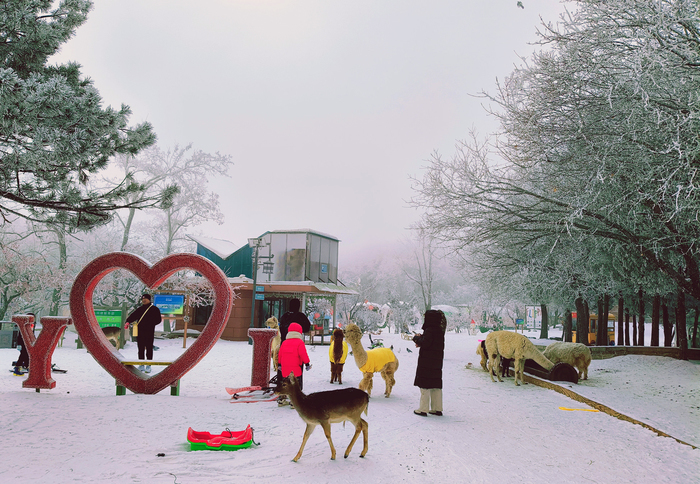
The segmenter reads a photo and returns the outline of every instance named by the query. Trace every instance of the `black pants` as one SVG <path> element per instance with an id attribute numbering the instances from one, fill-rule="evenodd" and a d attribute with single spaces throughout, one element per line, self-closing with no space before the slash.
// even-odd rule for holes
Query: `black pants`
<path id="1" fill-rule="evenodd" d="M 137 342 L 138 350 L 138 360 L 144 360 L 144 353 L 147 360 L 153 360 L 153 354 L 154 338 L 152 337 L 149 338 L 147 337 L 138 336 Z"/>
<path id="2" fill-rule="evenodd" d="M 29 367 L 29 357 L 28 353 L 26 349 L 26 345 L 22 344 L 21 346 L 20 355 L 16 363 L 16 367 L 17 366 Z"/>

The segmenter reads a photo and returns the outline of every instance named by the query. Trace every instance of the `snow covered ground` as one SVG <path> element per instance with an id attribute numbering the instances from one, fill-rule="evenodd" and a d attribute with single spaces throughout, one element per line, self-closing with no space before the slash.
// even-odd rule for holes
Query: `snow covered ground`
<path id="1" fill-rule="evenodd" d="M 352 425 L 333 424 L 331 433 L 340 458 L 331 462 L 329 446 L 320 427 L 313 433 L 298 464 L 291 461 L 300 446 L 305 426 L 294 410 L 271 403 L 231 403 L 224 388 L 250 385 L 252 349 L 247 343 L 220 341 L 196 368 L 183 377 L 180 397 L 170 396 L 167 389 L 157 395 L 115 395 L 114 381 L 84 349 L 75 349 L 74 334 L 69 333 L 63 347 L 57 348 L 52 361 L 69 372 L 55 375 L 57 387 L 39 392 L 21 387 L 22 379 L 6 371 L 0 378 L 1 483 L 135 482 L 140 483 L 286 482 L 324 483 L 337 482 L 572 483 L 700 483 L 700 450 L 601 412 L 560 410 L 564 408 L 591 409 L 558 393 L 531 384 L 515 387 L 512 377 L 495 384 L 481 368 L 475 350 L 479 336 L 447 333 L 444 367 L 444 417 L 413 416 L 420 392 L 413 384 L 418 351 L 411 342 L 389 334 L 382 335 L 386 346 L 393 345 L 400 362 L 391 399 L 383 398 L 384 381 L 376 374 L 369 409 L 369 450 L 365 459 L 360 458 L 361 438 L 347 460 L 341 457 L 354 431 Z M 592 362 L 587 382 L 560 385 L 700 448 L 700 364 L 661 357 L 625 356 Z M 254 428 L 257 447 L 232 452 L 188 451 L 187 428 L 215 433 L 244 429 L 249 422 Z M 341 388 L 329 383 L 328 347 L 313 346 L 308 349 L 314 367 L 304 375 L 306 392 Z M 182 352 L 182 340 L 157 340 L 156 360 L 173 359 Z M 349 356 L 343 375 L 344 387 L 359 384 L 361 374 Z M 8 369 L 19 353 L 13 349 L 0 349 L 0 359 Z M 129 358 L 136 358 L 136 345 L 132 342 L 121 352 Z"/>

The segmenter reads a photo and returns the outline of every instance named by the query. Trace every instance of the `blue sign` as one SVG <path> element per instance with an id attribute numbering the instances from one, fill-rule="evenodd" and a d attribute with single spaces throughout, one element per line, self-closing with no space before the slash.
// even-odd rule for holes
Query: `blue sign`
<path id="1" fill-rule="evenodd" d="M 328 272 L 328 264 L 322 263 L 321 266 L 321 273 L 323 274 L 327 274 Z"/>
<path id="2" fill-rule="evenodd" d="M 155 294 L 153 304 L 160 310 L 162 314 L 177 314 L 179 315 L 184 313 L 184 305 L 185 295 Z"/>
<path id="3" fill-rule="evenodd" d="M 258 292 L 264 292 L 264 286 L 255 286 L 255 291 Z"/>
<path id="4" fill-rule="evenodd" d="M 256 293 L 255 296 L 255 300 L 263 300 L 265 299 L 265 295 L 264 294 L 260 294 Z"/>

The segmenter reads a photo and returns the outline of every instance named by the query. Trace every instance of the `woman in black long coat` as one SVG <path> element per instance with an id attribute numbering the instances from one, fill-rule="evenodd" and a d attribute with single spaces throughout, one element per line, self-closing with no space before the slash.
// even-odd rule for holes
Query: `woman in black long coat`
<path id="1" fill-rule="evenodd" d="M 427 310 L 424 317 L 423 334 L 418 334 L 414 336 L 413 340 L 419 349 L 419 354 L 414 385 L 420 388 L 421 395 L 419 409 L 413 411 L 417 415 L 426 417 L 428 412 L 432 415 L 442 416 L 442 370 L 444 354 L 444 336 L 447 323 L 444 313 L 439 310 Z"/>

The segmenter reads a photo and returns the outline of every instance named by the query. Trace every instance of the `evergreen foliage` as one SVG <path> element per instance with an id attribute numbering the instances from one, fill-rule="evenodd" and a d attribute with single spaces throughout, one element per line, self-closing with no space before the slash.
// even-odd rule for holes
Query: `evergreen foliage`
<path id="1" fill-rule="evenodd" d="M 114 210 L 132 206 L 127 200 L 130 193 L 142 191 L 142 187 L 128 175 L 115 187 L 104 189 L 92 187 L 89 182 L 92 175 L 104 169 L 112 156 L 119 153 L 134 155 L 156 141 L 151 124 L 143 123 L 133 128 L 127 127 L 131 109 L 125 105 L 116 110 L 111 107 L 103 108 L 101 97 L 90 79 L 81 77 L 79 64 L 47 65 L 48 60 L 86 19 L 92 3 L 86 0 L 61 0 L 56 7 L 51 0 L 4 0 L 0 5 L 0 214 L 5 222 L 12 215 L 39 222 L 86 229 L 108 222 Z M 171 186 L 157 195 L 138 202 L 138 208 L 170 202 L 177 189 Z"/>

